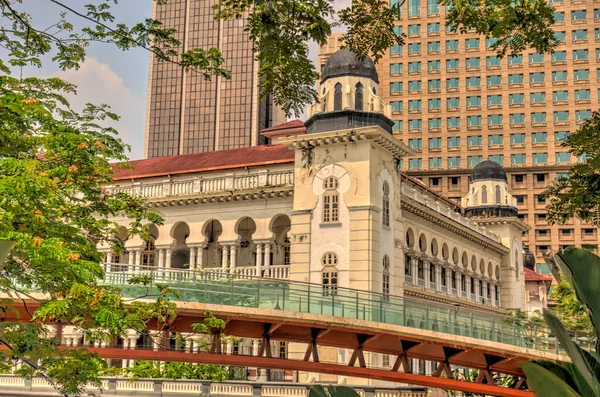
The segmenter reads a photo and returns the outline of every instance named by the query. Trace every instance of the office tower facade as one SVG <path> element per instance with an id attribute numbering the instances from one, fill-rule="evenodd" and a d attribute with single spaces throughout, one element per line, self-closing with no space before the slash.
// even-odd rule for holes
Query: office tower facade
<path id="1" fill-rule="evenodd" d="M 151 54 L 149 72 L 145 152 L 147 158 L 238 148 L 261 144 L 260 130 L 285 121 L 282 113 L 273 107 L 271 97 L 259 102 L 258 77 L 258 65 L 252 51 L 253 44 L 245 30 L 246 19 L 224 21 L 214 20 L 214 7 L 218 0 L 171 0 L 163 5 L 153 2 L 153 18 L 162 21 L 165 27 L 177 29 L 177 39 L 182 43 L 178 51 L 185 51 L 195 48 L 206 48 L 217 47 L 222 51 L 226 62 L 225 67 L 233 74 L 230 80 L 215 76 L 208 82 L 202 74 L 192 71 L 185 72 L 175 64 L 159 61 Z"/>
<path id="2" fill-rule="evenodd" d="M 553 54 L 537 54 L 533 51 L 500 59 L 490 47 L 493 41 L 472 33 L 463 34 L 446 32 L 444 7 L 435 0 L 408 0 L 403 4 L 401 16 L 396 23 L 396 30 L 406 34 L 406 45 L 392 47 L 378 65 L 382 98 L 391 104 L 395 135 L 416 151 L 417 155 L 404 160 L 403 168 L 409 175 L 419 178 L 429 187 L 457 201 L 467 193 L 470 170 L 480 162 L 490 159 L 504 166 L 508 175 L 509 189 L 515 195 L 520 218 L 533 227 L 524 238 L 535 255 L 539 270 L 547 271 L 542 254 L 572 245 L 598 251 L 598 229 L 574 219 L 567 224 L 553 227 L 547 224 L 546 204 L 540 195 L 549 183 L 568 171 L 571 164 L 582 160 L 571 155 L 560 143 L 599 107 L 600 89 L 600 25 L 595 25 L 600 19 L 600 3 L 589 1 L 550 1 L 556 10 L 554 31 L 561 43 Z M 334 36 L 320 49 L 319 60 L 322 67 L 327 58 L 339 48 L 339 36 Z"/>

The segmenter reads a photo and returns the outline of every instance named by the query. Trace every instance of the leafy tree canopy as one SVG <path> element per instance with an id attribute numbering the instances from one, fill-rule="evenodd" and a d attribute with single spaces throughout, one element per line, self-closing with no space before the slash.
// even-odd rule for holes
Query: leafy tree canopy
<path id="1" fill-rule="evenodd" d="M 583 304 L 576 298 L 573 290 L 569 283 L 563 280 L 558 284 L 553 287 L 554 288 L 551 294 L 551 298 L 556 301 L 556 306 L 554 308 L 554 313 L 567 329 L 584 333 L 589 334 L 593 333 L 593 327 L 588 314 Z"/>
<path id="2" fill-rule="evenodd" d="M 335 0 L 222 0 L 215 8 L 216 18 L 226 20 L 248 17 L 247 31 L 254 42 L 255 57 L 260 63 L 259 79 L 262 96 L 273 94 L 276 103 L 289 115 L 302 113 L 306 105 L 317 101 L 315 83 L 319 76 L 314 66 L 308 58 L 308 45 L 311 41 L 323 46 L 334 28 L 341 26 L 346 28 L 342 44 L 358 54 L 368 54 L 378 61 L 393 44 L 404 44 L 404 37 L 394 32 L 393 27 L 404 1 L 393 2 L 391 8 L 389 0 L 353 0 L 352 6 L 335 11 Z M 32 3 L 22 4 L 18 1 L 0 0 L 0 7 L 6 28 L 0 33 L 0 44 L 10 52 L 11 58 L 8 63 L 13 66 L 41 65 L 40 56 L 49 53 L 62 69 L 76 68 L 84 61 L 87 47 L 95 42 L 110 43 L 123 50 L 143 48 L 153 53 L 158 60 L 177 64 L 190 73 L 199 74 L 207 79 L 217 76 L 229 79 L 230 73 L 219 48 L 192 48 L 184 52 L 176 31 L 165 27 L 160 21 L 149 18 L 132 26 L 116 23 L 111 7 L 118 0 L 92 1 L 82 5 L 70 6 L 59 0 L 42 0 L 54 4 L 64 12 L 53 27 L 39 26 L 27 13 L 28 7 L 34 7 Z M 550 27 L 553 23 L 553 8 L 544 0 L 494 0 L 483 2 L 471 0 L 440 0 L 447 7 L 447 23 L 452 31 L 473 31 L 497 39 L 494 45 L 501 57 L 508 53 L 518 53 L 531 46 L 539 52 L 549 52 L 557 45 Z M 73 20 L 86 22 L 85 28 L 75 30 Z M 154 0 L 157 7 L 165 6 L 170 0 Z"/>
<path id="3" fill-rule="evenodd" d="M 578 131 L 568 136 L 562 145 L 580 159 L 585 160 L 574 165 L 570 168 L 568 174 L 559 178 L 551 185 L 547 189 L 543 194 L 549 199 L 548 214 L 548 221 L 552 224 L 563 223 L 574 217 L 591 223 L 596 226 L 600 226 L 600 113 L 594 111 L 591 118 L 582 124 Z"/>

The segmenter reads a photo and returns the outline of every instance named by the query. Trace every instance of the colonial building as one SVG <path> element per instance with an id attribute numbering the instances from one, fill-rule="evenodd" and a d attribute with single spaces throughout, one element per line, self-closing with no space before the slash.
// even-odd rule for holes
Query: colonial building
<path id="1" fill-rule="evenodd" d="M 509 193 L 506 175 L 500 165 L 486 161 L 473 169 L 468 194 L 460 205 L 430 190 L 420 182 L 403 174 L 400 167 L 402 158 L 414 154 L 407 146 L 393 136 L 390 108 L 379 96 L 378 76 L 372 61 L 342 50 L 330 57 L 323 71 L 320 102 L 311 107 L 306 124 L 296 121 L 265 131 L 272 145 L 133 161 L 133 169 L 115 168 L 114 185 L 105 188 L 113 192 L 126 192 L 147 198 L 149 206 L 162 214 L 165 225 L 150 227 L 152 239 L 126 238 L 127 218 L 112 219 L 122 225 L 122 232 L 116 237 L 123 239 L 126 252 L 118 255 L 105 248 L 108 268 L 116 270 L 135 265 L 159 268 L 189 268 L 213 272 L 286 279 L 322 284 L 324 293 L 334 293 L 337 287 L 346 287 L 392 295 L 413 297 L 486 311 L 501 312 L 507 308 L 526 309 L 522 245 L 522 234 L 529 229 L 517 216 L 515 198 Z M 343 355 L 331 350 L 329 360 L 344 360 Z"/>

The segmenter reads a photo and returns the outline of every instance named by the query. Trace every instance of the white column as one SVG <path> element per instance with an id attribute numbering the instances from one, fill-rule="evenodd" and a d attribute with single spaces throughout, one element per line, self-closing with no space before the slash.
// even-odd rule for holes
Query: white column
<path id="1" fill-rule="evenodd" d="M 201 246 L 197 248 L 196 263 L 196 269 L 200 269 L 201 270 L 203 266 L 203 253 L 204 251 L 203 246 Z"/>
<path id="2" fill-rule="evenodd" d="M 137 249 L 135 252 L 135 262 L 136 266 L 140 266 L 141 265 L 142 257 L 142 251 L 141 249 Z"/>
<path id="3" fill-rule="evenodd" d="M 456 283 L 457 297 L 459 297 L 459 299 L 462 295 L 462 287 L 461 282 L 462 276 L 463 276 L 461 271 L 457 271 L 459 272 L 456 272 Z"/>
<path id="4" fill-rule="evenodd" d="M 418 259 L 413 257 L 412 259 L 411 257 L 412 273 L 412 279 L 413 285 L 417 286 L 418 284 Z"/>
<path id="5" fill-rule="evenodd" d="M 131 265 L 135 265 L 136 261 L 136 255 L 137 251 L 134 251 L 128 250 L 128 265 L 133 266 Z"/>
<path id="6" fill-rule="evenodd" d="M 466 299 L 471 300 L 471 275 L 472 274 L 468 273 L 466 275 Z"/>
<path id="7" fill-rule="evenodd" d="M 260 243 L 256 243 L 256 276 L 261 278 L 262 274 L 262 244 Z"/>
<path id="8" fill-rule="evenodd" d="M 437 292 L 441 292 L 442 285 L 441 278 L 441 273 L 443 270 L 443 269 L 440 263 L 435 266 L 436 282 L 436 290 Z"/>
<path id="9" fill-rule="evenodd" d="M 487 284 L 490 291 L 491 304 L 494 308 L 496 306 L 495 291 L 495 285 L 491 282 Z"/>
<path id="10" fill-rule="evenodd" d="M 172 251 L 169 247 L 167 250 L 166 248 L 165 255 L 166 253 L 165 263 L 164 267 L 168 269 L 172 268 L 171 267 L 171 261 Z"/>
<path id="11" fill-rule="evenodd" d="M 452 295 L 452 269 L 449 267 L 448 267 L 444 270 L 446 271 L 446 275 L 447 293 L 448 295 Z"/>
<path id="12" fill-rule="evenodd" d="M 196 256 L 197 248 L 195 247 L 190 247 L 190 259 L 189 268 L 190 270 L 194 270 L 196 265 Z"/>
<path id="13" fill-rule="evenodd" d="M 423 266 L 424 270 L 423 275 L 424 273 L 424 284 L 426 290 L 430 289 L 430 275 L 429 262 L 425 261 L 423 261 Z"/>
<path id="14" fill-rule="evenodd" d="M 479 279 L 476 275 L 474 278 L 475 286 L 475 302 L 480 303 L 481 303 L 481 298 L 479 284 Z"/>
<path id="15" fill-rule="evenodd" d="M 112 263 L 113 255 L 112 251 L 110 251 L 106 253 L 106 263 Z"/>
<path id="16" fill-rule="evenodd" d="M 223 244 L 222 247 L 222 263 L 221 263 L 224 273 L 227 268 L 227 264 L 229 253 L 229 245 L 225 244 Z"/>
<path id="17" fill-rule="evenodd" d="M 270 256 L 271 244 L 272 243 L 268 242 L 264 244 L 264 265 L 265 267 L 269 267 L 271 265 L 270 260 Z"/>
<path id="18" fill-rule="evenodd" d="M 232 246 L 231 244 L 230 255 L 230 265 L 231 269 L 235 269 L 236 268 L 237 260 L 237 247 L 235 243 Z"/>

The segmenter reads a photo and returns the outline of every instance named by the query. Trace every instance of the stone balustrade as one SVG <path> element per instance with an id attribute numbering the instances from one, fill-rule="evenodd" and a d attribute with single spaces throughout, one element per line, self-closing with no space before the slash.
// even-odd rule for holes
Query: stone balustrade
<path id="1" fill-rule="evenodd" d="M 239 381 L 228 381 L 221 383 L 197 380 L 140 379 L 133 381 L 127 378 L 104 378 L 100 389 L 94 387 L 89 390 L 100 395 L 124 396 L 141 395 L 148 397 L 156 397 L 180 395 L 191 395 L 207 397 L 213 396 L 224 397 L 306 397 L 311 384 L 285 383 L 266 383 Z M 5 397 L 35 396 L 46 397 L 59 396 L 50 383 L 40 378 L 26 379 L 13 375 L 0 375 L 0 396 Z M 372 386 L 358 386 L 354 388 L 363 397 L 427 397 L 427 389 L 422 387 L 379 388 Z"/>
<path id="2" fill-rule="evenodd" d="M 286 170 L 284 171 L 263 171 L 251 174 L 237 175 L 233 174 L 216 177 L 196 177 L 189 179 L 178 179 L 174 180 L 170 179 L 160 182 L 145 183 L 141 182 L 135 182 L 131 184 L 123 185 L 118 184 L 104 187 L 112 194 L 122 192 L 136 196 L 141 196 L 145 198 L 159 198 L 196 195 L 202 195 L 236 191 L 244 191 L 289 186 L 293 186 L 294 182 L 294 170 Z"/>

